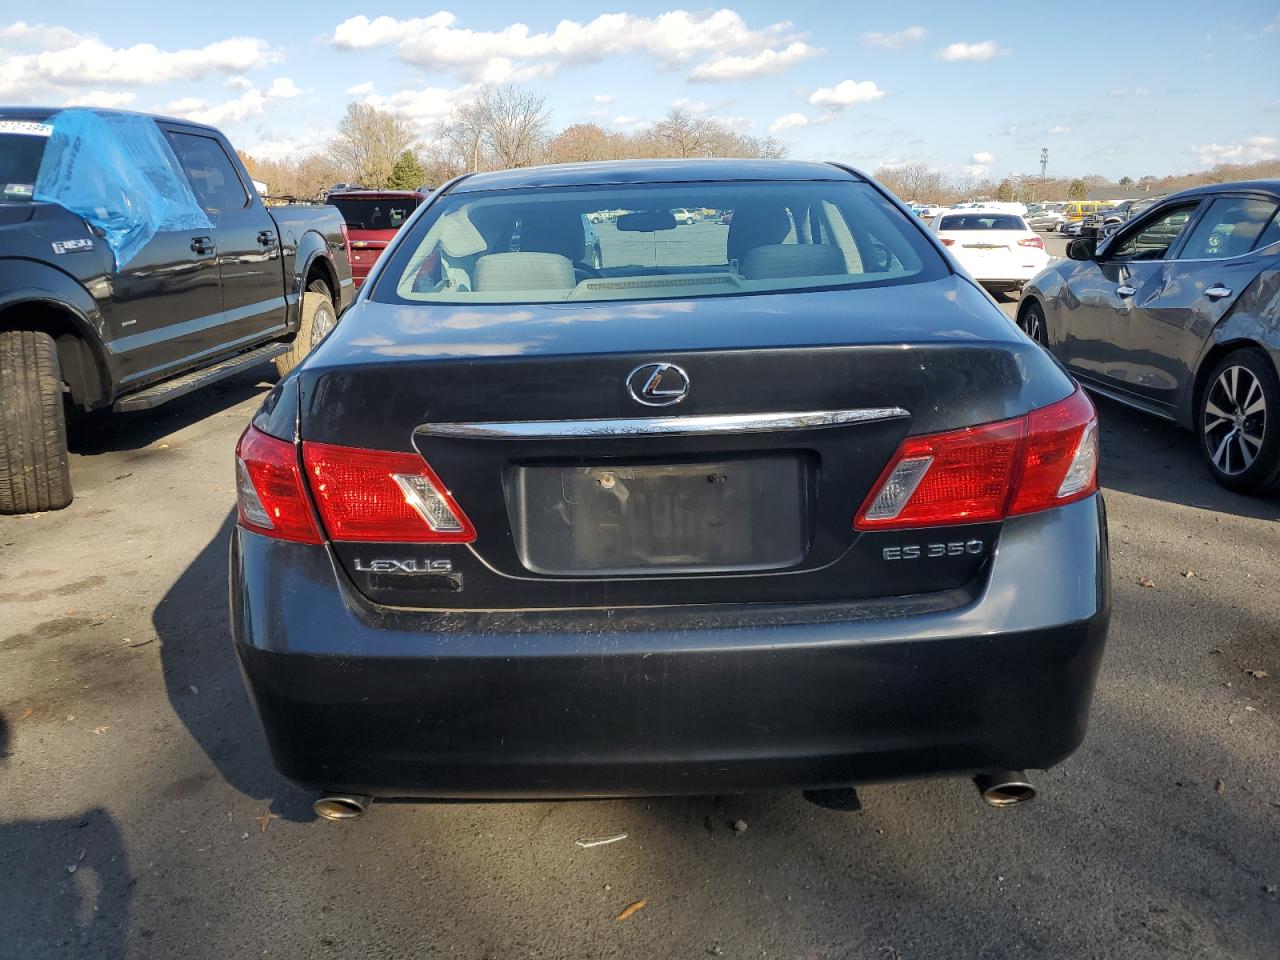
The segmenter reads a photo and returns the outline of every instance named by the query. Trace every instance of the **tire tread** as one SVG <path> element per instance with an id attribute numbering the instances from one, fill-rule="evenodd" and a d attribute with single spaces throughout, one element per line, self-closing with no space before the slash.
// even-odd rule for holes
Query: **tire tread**
<path id="1" fill-rule="evenodd" d="M 34 330 L 0 331 L 0 514 L 17 514 L 59 509 L 68 505 L 72 499 L 60 368 L 55 343 L 47 333 Z"/>

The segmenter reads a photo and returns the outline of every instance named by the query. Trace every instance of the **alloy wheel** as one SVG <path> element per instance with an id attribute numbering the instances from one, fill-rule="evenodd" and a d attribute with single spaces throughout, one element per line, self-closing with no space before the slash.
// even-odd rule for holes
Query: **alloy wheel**
<path id="1" fill-rule="evenodd" d="M 1024 316 L 1024 330 L 1028 337 L 1042 346 L 1046 344 L 1046 338 L 1044 318 L 1037 309 L 1029 309 Z"/>
<path id="2" fill-rule="evenodd" d="M 1211 461 L 1220 472 L 1228 476 L 1239 475 L 1252 466 L 1261 450 L 1266 434 L 1267 406 L 1262 384 L 1246 366 L 1232 365 L 1223 370 L 1206 393 L 1203 412 L 1203 432 L 1205 445 Z"/>

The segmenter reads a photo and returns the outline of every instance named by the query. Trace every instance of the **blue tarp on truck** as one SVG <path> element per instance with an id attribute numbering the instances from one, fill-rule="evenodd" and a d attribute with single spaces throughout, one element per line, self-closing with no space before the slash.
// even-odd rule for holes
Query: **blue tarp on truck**
<path id="1" fill-rule="evenodd" d="M 55 202 L 83 218 L 101 234 L 114 255 L 117 270 L 125 266 L 159 231 L 211 229 L 211 221 L 196 199 L 165 136 L 150 116 L 68 108 L 51 117 L 52 133 L 39 168 L 34 189 L 34 200 Z"/>

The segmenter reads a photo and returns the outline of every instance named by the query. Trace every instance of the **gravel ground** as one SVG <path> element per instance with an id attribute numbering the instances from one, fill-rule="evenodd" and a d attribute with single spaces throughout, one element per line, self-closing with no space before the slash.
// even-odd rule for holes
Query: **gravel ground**
<path id="1" fill-rule="evenodd" d="M 378 804 L 363 821 L 338 825 L 312 819 L 308 798 L 274 774 L 227 641 L 225 559 L 233 498 L 229 452 L 267 385 L 246 376 L 151 412 L 92 422 L 75 439 L 76 504 L 61 513 L 0 520 L 0 947 L 3 957 L 577 958 L 586 957 L 980 958 L 1268 958 L 1280 956 L 1280 503 L 1239 498 L 1214 486 L 1199 463 L 1189 433 L 1100 402 L 1115 581 L 1114 623 L 1087 742 L 1070 761 L 1037 777 L 1040 801 L 1004 812 L 984 808 L 967 780 L 865 787 L 862 814 L 827 812 L 790 795 L 541 803 Z M 573 840 L 627 832 L 627 840 L 589 850 Z M 622 923 L 614 917 L 640 899 L 648 903 Z"/>

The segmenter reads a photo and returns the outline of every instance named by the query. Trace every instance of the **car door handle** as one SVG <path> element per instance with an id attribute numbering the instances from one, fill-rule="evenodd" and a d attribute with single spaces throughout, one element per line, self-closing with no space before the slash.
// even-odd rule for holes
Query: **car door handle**
<path id="1" fill-rule="evenodd" d="M 1115 293 L 1122 298 L 1128 298 L 1134 296 L 1137 292 L 1136 288 L 1127 284 L 1122 284 L 1117 287 Z"/>
<path id="2" fill-rule="evenodd" d="M 190 249 L 195 253 L 202 255 L 212 254 L 216 252 L 216 247 L 211 237 L 196 237 L 191 240 Z"/>
<path id="3" fill-rule="evenodd" d="M 1212 300 L 1217 300 L 1231 295 L 1233 291 L 1219 283 L 1211 286 L 1204 290 L 1204 296 Z"/>
<path id="4" fill-rule="evenodd" d="M 263 246 L 274 246 L 276 242 L 276 237 L 274 232 L 269 230 L 258 231 L 257 238 L 258 243 Z"/>

